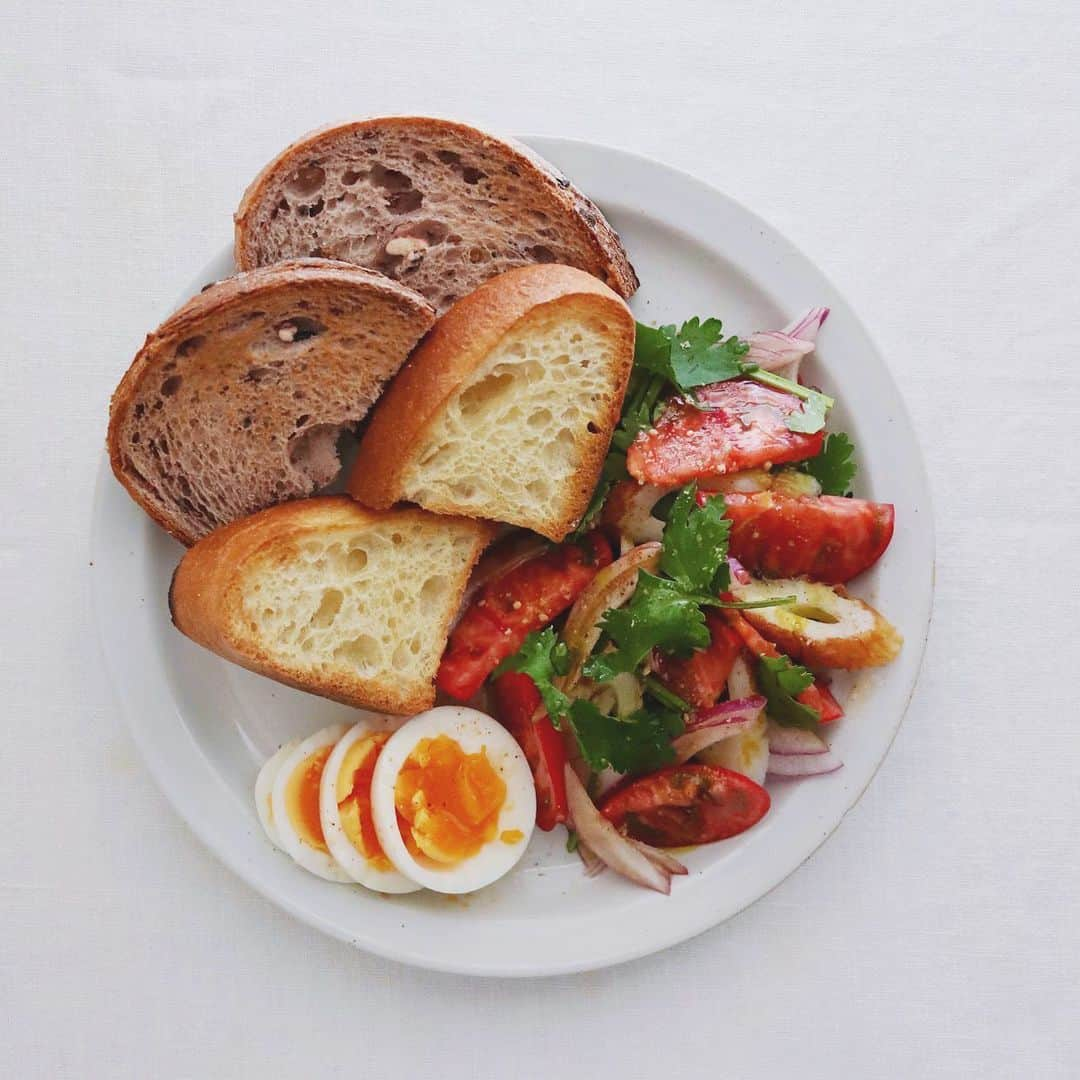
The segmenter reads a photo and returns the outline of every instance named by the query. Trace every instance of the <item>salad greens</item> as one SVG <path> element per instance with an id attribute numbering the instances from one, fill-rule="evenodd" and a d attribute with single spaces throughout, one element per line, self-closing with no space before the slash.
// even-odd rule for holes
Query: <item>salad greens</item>
<path id="1" fill-rule="evenodd" d="M 723 495 L 717 494 L 699 506 L 695 483 L 664 497 L 653 512 L 664 523 L 659 573 L 639 572 L 635 590 L 628 603 L 601 616 L 599 644 L 583 664 L 582 675 L 596 683 L 608 683 L 624 672 L 640 677 L 644 705 L 626 716 L 608 716 L 591 701 L 566 695 L 557 682 L 570 668 L 569 652 L 552 627 L 529 635 L 521 649 L 496 669 L 519 671 L 532 677 L 554 725 L 573 731 L 584 759 L 595 772 L 606 767 L 631 774 L 656 768 L 672 760 L 671 737 L 681 731 L 687 704 L 646 671 L 654 650 L 681 658 L 709 645 L 711 638 L 704 614 L 705 606 L 747 608 L 792 603 L 795 597 L 743 602 L 719 598 L 730 586 L 728 544 L 731 526 Z M 695 317 L 680 325 L 653 327 L 637 324 L 634 363 L 620 417 L 592 499 L 573 536 L 580 537 L 592 527 L 613 485 L 628 478 L 625 454 L 640 432 L 653 426 L 673 393 L 702 408 L 695 394 L 699 388 L 737 378 L 749 378 L 802 399 L 802 408 L 785 417 L 789 430 L 811 434 L 823 429 L 833 398 L 745 361 L 749 345 L 735 336 L 724 337 L 720 319 Z M 813 681 L 813 675 L 787 656 L 760 658 L 757 673 L 769 715 L 780 724 L 816 727 L 817 711 L 795 700 Z M 798 467 L 816 478 L 827 495 L 845 493 L 855 473 L 852 442 L 845 434 L 828 435 L 820 454 Z"/>
<path id="2" fill-rule="evenodd" d="M 820 483 L 823 495 L 851 495 L 851 485 L 857 470 L 857 465 L 852 459 L 855 447 L 847 434 L 840 432 L 827 435 L 821 452 L 815 457 L 803 463 L 800 467 Z"/>
<path id="3" fill-rule="evenodd" d="M 767 700 L 766 711 L 770 718 L 782 725 L 816 729 L 819 718 L 817 710 L 796 700 L 797 695 L 810 687 L 814 681 L 814 676 L 809 670 L 795 663 L 785 654 L 775 657 L 761 657 L 757 669 L 757 679 L 762 692 Z"/>

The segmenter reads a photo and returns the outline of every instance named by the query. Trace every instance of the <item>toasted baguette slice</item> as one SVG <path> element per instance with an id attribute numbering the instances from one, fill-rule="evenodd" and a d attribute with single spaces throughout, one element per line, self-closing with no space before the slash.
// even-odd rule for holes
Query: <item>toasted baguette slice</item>
<path id="1" fill-rule="evenodd" d="M 403 499 L 440 513 L 477 517 L 524 527 L 558 542 L 580 521 L 598 479 L 620 409 L 633 361 L 635 322 L 624 301 L 596 279 L 571 267 L 551 265 L 515 269 L 486 283 L 447 311 L 404 367 L 374 411 L 347 483 L 349 492 L 366 505 L 384 509 Z"/>
<path id="2" fill-rule="evenodd" d="M 245 274 L 209 286 L 149 335 L 113 396 L 107 437 L 111 463 L 117 478 L 150 516 L 187 545 L 219 526 L 274 503 L 309 495 L 332 480 L 338 472 L 337 435 L 360 420 L 435 317 L 423 298 L 397 282 L 352 265 L 321 260 L 300 260 Z"/>
<path id="3" fill-rule="evenodd" d="M 358 707 L 407 715 L 432 706 L 435 696 L 434 679 L 450 626 L 475 562 L 492 536 L 492 527 L 467 520 L 440 517 L 415 509 L 372 513 L 343 495 L 318 497 L 275 506 L 217 530 L 187 551 L 173 578 L 169 599 L 173 622 L 181 632 L 219 655 L 283 683 Z"/>
<path id="4" fill-rule="evenodd" d="M 303 137 L 270 162 L 249 187 L 235 216 L 235 252 L 238 268 L 247 269 L 298 256 L 316 255 L 351 261 L 402 280 L 428 298 L 440 312 L 488 278 L 518 265 L 549 262 L 573 265 L 597 276 L 625 298 L 633 294 L 639 283 L 619 239 L 596 207 L 555 169 L 524 146 L 498 139 L 464 124 L 421 117 L 394 117 L 363 120 L 322 129 Z"/>

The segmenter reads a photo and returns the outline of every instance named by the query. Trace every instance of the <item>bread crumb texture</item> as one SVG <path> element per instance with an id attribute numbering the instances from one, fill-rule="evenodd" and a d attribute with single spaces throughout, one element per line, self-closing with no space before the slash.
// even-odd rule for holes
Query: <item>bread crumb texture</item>
<path id="1" fill-rule="evenodd" d="M 441 312 L 489 278 L 517 266 L 540 263 L 561 263 L 579 267 L 604 279 L 625 296 L 633 292 L 637 282 L 617 239 L 596 207 L 549 167 L 518 152 L 507 144 L 460 125 L 430 121 L 408 125 L 387 121 L 315 135 L 266 178 L 255 202 L 240 219 L 246 265 L 266 265 L 287 257 L 312 256 L 344 260 L 380 271 L 420 292 Z"/>
<path id="2" fill-rule="evenodd" d="M 606 418 L 615 411 L 622 388 L 617 375 L 624 366 L 618 355 L 620 338 L 612 336 L 610 324 L 599 315 L 540 309 L 522 321 L 496 345 L 429 426 L 402 477 L 402 497 L 427 508 L 535 527 L 538 522 L 560 522 L 581 499 L 582 468 L 600 456 L 608 435 Z M 587 487 L 596 479 L 590 472 L 583 482 Z"/>
<path id="3" fill-rule="evenodd" d="M 444 629 L 477 552 L 477 533 L 470 524 L 445 522 L 435 528 L 427 521 L 392 518 L 361 529 L 334 529 L 300 538 L 286 547 L 274 544 L 257 554 L 245 565 L 240 583 L 242 625 L 234 628 L 239 639 L 255 638 L 268 653 L 299 676 L 333 676 L 343 671 L 350 680 L 389 682 L 386 692 L 393 693 L 393 685 L 429 684 L 434 677 L 444 643 Z"/>
<path id="4" fill-rule="evenodd" d="M 431 319 L 418 305 L 376 290 L 339 288 L 330 295 L 321 283 L 299 281 L 249 297 L 241 295 L 199 323 L 197 333 L 176 333 L 153 339 L 152 353 L 118 422 L 118 463 L 126 480 L 179 537 L 190 543 L 228 522 L 272 504 L 312 494 L 332 480 L 339 470 L 338 437 L 362 419 Z"/>

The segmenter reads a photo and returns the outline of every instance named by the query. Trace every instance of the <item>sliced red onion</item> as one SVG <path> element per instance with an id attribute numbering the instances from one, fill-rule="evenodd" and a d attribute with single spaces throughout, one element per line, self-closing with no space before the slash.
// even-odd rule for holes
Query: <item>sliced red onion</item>
<path id="1" fill-rule="evenodd" d="M 750 574 L 739 560 L 732 556 L 728 556 L 728 562 L 732 579 L 741 584 L 750 584 L 752 579 Z"/>
<path id="2" fill-rule="evenodd" d="M 657 866 L 629 840 L 621 835 L 609 821 L 600 814 L 572 767 L 568 763 L 565 768 L 568 802 L 571 817 L 580 842 L 584 842 L 598 858 L 618 873 L 639 884 L 665 894 L 670 894 L 672 873 Z"/>
<path id="3" fill-rule="evenodd" d="M 790 323 L 777 333 L 787 340 L 809 343 L 811 352 L 819 330 L 829 314 L 829 308 L 818 307 L 809 309 Z M 793 381 L 798 381 L 801 362 L 806 353 L 772 368 L 777 374 Z"/>
<path id="4" fill-rule="evenodd" d="M 606 865 L 578 835 L 577 852 L 584 866 L 586 876 L 590 878 L 596 877 L 606 869 Z"/>
<path id="5" fill-rule="evenodd" d="M 798 778 L 820 775 L 832 772 L 842 767 L 842 762 L 831 752 L 811 754 L 779 755 L 770 753 L 766 775 L 773 777 Z"/>
<path id="6" fill-rule="evenodd" d="M 649 542 L 637 546 L 598 572 L 572 606 L 563 629 L 563 639 L 569 648 L 572 659 L 571 669 L 567 675 L 560 678 L 561 688 L 567 693 L 580 681 L 582 668 L 600 635 L 599 621 L 607 611 L 621 606 L 629 601 L 636 588 L 638 572 L 643 569 L 654 573 L 660 562 L 661 546 L 660 542 Z"/>
<path id="7" fill-rule="evenodd" d="M 757 721 L 756 719 L 731 722 L 724 722 L 719 725 L 708 726 L 689 731 L 672 740 L 672 747 L 676 755 L 675 764 L 682 764 L 708 747 L 722 741 L 744 733 L 753 728 Z"/>
<path id="8" fill-rule="evenodd" d="M 724 702 L 705 708 L 696 710 L 686 716 L 686 727 L 688 731 L 704 728 L 756 720 L 766 703 L 766 697 L 759 695 L 754 695 Z"/>
<path id="9" fill-rule="evenodd" d="M 818 307 L 809 309 L 782 329 L 781 333 L 791 337 L 810 342 L 815 342 L 819 330 L 828 317 L 830 309 L 825 307 Z"/>
<path id="10" fill-rule="evenodd" d="M 798 337 L 783 331 L 765 331 L 752 334 L 749 339 L 749 350 L 742 359 L 748 363 L 754 363 L 766 371 L 779 371 L 797 364 L 814 349 L 813 341 Z"/>
<path id="11" fill-rule="evenodd" d="M 806 755 L 821 755 L 829 752 L 828 744 L 815 732 L 799 728 L 781 726 L 770 720 L 768 727 L 768 737 L 770 754 L 783 756 Z"/>
<path id="12" fill-rule="evenodd" d="M 685 876 L 689 873 L 688 869 L 682 862 L 666 851 L 654 847 L 631 837 L 627 837 L 629 843 L 639 850 L 657 867 L 673 875 Z"/>

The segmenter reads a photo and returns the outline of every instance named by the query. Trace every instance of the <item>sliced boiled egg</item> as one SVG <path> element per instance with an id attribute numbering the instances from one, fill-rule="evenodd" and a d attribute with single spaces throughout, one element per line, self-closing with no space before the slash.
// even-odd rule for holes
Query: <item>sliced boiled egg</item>
<path id="1" fill-rule="evenodd" d="M 324 765 L 320 787 L 320 815 L 324 839 L 330 853 L 351 880 L 382 893 L 406 893 L 418 890 L 421 886 L 398 872 L 381 847 L 373 822 L 371 804 L 371 787 L 374 770 L 384 746 L 402 722 L 401 718 L 380 717 L 374 716 L 361 721 L 348 730 L 337 743 Z"/>
<path id="2" fill-rule="evenodd" d="M 535 825 L 536 804 L 533 780 L 524 755 L 508 731 L 486 714 L 467 707 L 446 706 L 433 709 L 412 718 L 386 741 L 372 775 L 371 806 L 378 842 L 395 867 L 414 882 L 438 892 L 457 894 L 478 890 L 506 874 L 523 855 Z"/>
<path id="3" fill-rule="evenodd" d="M 348 729 L 348 725 L 340 724 L 325 728 L 297 744 L 281 761 L 271 789 L 271 804 L 272 820 L 279 846 L 305 869 L 329 881 L 346 882 L 351 880 L 331 854 L 324 836 L 320 812 L 320 788 L 323 771 L 335 745 Z"/>
<path id="4" fill-rule="evenodd" d="M 298 740 L 293 740 L 281 746 L 263 765 L 256 780 L 254 796 L 258 817 L 267 836 L 276 847 L 283 850 L 273 818 L 272 797 L 273 784 L 283 762 L 298 745 Z"/>

